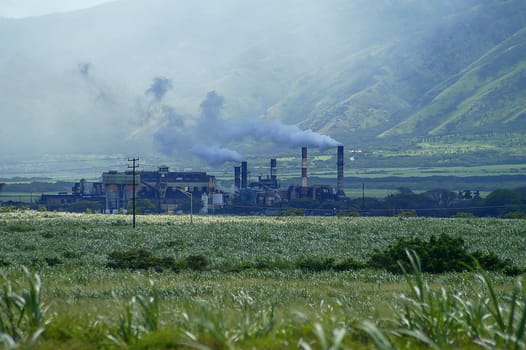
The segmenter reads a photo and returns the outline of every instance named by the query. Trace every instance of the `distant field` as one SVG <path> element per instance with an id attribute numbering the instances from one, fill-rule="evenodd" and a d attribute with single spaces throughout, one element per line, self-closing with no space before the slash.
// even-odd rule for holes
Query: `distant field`
<path id="1" fill-rule="evenodd" d="M 398 176 L 405 177 L 418 176 L 423 177 L 436 175 L 443 176 L 456 176 L 460 177 L 477 176 L 489 176 L 512 175 L 526 175 L 526 163 L 521 164 L 506 164 L 482 166 L 474 166 L 464 167 L 458 166 L 444 167 L 428 167 L 406 168 L 381 168 L 353 169 L 347 171 L 347 176 L 352 176 L 368 178 L 373 178 L 391 176 Z"/>
<path id="2" fill-rule="evenodd" d="M 290 218 L 194 216 L 194 223 L 190 225 L 188 216 L 138 216 L 138 229 L 132 229 L 130 216 L 89 215 L 28 212 L 0 213 L 0 271 L 6 276 L 20 276 L 19 264 L 26 265 L 43 276 L 43 301 L 50 306 L 50 323 L 36 348 L 91 348 L 95 343 L 100 347 L 128 348 L 124 343 L 118 346 L 107 337 L 109 333 L 122 340 L 123 314 L 132 297 L 158 295 L 160 306 L 158 329 L 137 328 L 141 337 L 130 341 L 138 349 L 157 348 L 163 344 L 199 344 L 201 348 L 297 348 L 301 341 L 315 348 L 323 348 L 320 330 L 333 342 L 333 331 L 343 330 L 341 349 L 373 348 L 372 340 L 367 340 L 357 327 L 365 320 L 377 321 L 393 315 L 393 308 L 400 304 L 399 294 L 410 292 L 403 277 L 375 270 L 313 272 L 290 267 L 291 263 L 303 259 L 329 258 L 338 261 L 351 257 L 363 262 L 375 249 L 383 249 L 400 237 L 428 237 L 444 233 L 463 238 L 470 250 L 492 252 L 503 258 L 509 258 L 519 267 L 526 267 L 525 237 L 526 227 L 523 220 L 481 219 L 363 218 L 310 217 Z M 181 272 L 145 270 L 132 271 L 108 268 L 111 252 L 130 252 L 138 249 L 152 252 L 154 256 L 181 259 L 190 256 L 206 256 L 210 263 L 201 271 L 184 268 Z M 425 277 L 433 287 L 443 286 L 470 296 L 480 292 L 483 287 L 473 273 L 450 273 Z M 512 288 L 514 278 L 493 274 L 498 296 Z M 144 309 L 136 302 L 136 316 L 130 322 L 144 328 Z M 452 336 L 457 345 L 467 341 Z M 259 264 L 265 268 L 248 268 Z"/>

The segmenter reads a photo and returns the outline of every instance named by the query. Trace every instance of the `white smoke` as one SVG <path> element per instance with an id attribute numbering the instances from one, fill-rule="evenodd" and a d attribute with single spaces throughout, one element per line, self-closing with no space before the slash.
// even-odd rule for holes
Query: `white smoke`
<path id="1" fill-rule="evenodd" d="M 236 151 L 224 148 L 217 146 L 209 146 L 202 144 L 197 144 L 192 147 L 191 152 L 211 165 L 219 165 L 229 161 L 236 162 L 240 162 L 244 160 L 242 155 Z"/>
<path id="2" fill-rule="evenodd" d="M 141 129 L 142 130 L 155 128 L 153 135 L 158 150 L 167 155 L 171 155 L 178 151 L 189 151 L 210 165 L 218 165 L 228 162 L 241 162 L 245 157 L 238 152 L 227 147 L 233 141 L 239 142 L 248 139 L 254 139 L 258 141 L 270 141 L 278 146 L 295 147 L 303 146 L 316 147 L 322 150 L 339 146 L 341 144 L 329 136 L 320 134 L 309 129 L 304 131 L 295 125 L 288 125 L 278 121 L 271 121 L 258 118 L 247 120 L 228 120 L 221 118 L 225 99 L 214 91 L 209 91 L 200 105 L 201 112 L 198 118 L 191 123 L 184 122 L 193 118 L 186 116 L 180 115 L 171 107 L 162 103 L 164 94 L 171 88 L 170 80 L 165 77 L 162 81 L 156 77 L 152 86 L 147 91 L 147 95 L 153 95 L 148 111 L 148 116 Z"/>
<path id="3" fill-rule="evenodd" d="M 304 146 L 315 147 L 322 149 L 334 148 L 342 144 L 329 136 L 320 134 L 311 130 L 302 130 L 297 126 L 284 124 L 279 121 L 270 121 L 259 119 L 244 123 L 237 127 L 229 128 L 232 130 L 231 139 L 249 137 L 253 137 L 258 140 L 263 140 L 267 139 L 278 145 L 286 145 L 292 147 Z"/>

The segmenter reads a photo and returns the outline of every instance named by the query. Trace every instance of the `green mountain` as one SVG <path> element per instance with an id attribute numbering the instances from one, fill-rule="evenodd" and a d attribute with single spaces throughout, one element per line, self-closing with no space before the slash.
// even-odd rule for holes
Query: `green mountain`
<path id="1" fill-rule="evenodd" d="M 526 63 L 526 3 L 519 1 L 493 1 L 474 3 L 435 19 L 435 23 L 429 30 L 411 31 L 399 34 L 396 40 L 378 44 L 349 55 L 301 78 L 287 96 L 269 109 L 268 117 L 287 118 L 304 126 L 332 135 L 347 143 L 368 143 L 383 144 L 417 136 L 460 134 L 477 134 L 491 132 L 526 132 L 526 84 L 524 67 Z"/>
<path id="2" fill-rule="evenodd" d="M 430 135 L 460 133 L 480 133 L 494 131 L 505 131 L 523 130 L 526 125 L 526 62 L 526 29 L 521 29 L 510 38 L 497 45 L 460 72 L 432 89 L 429 94 L 433 96 L 430 102 L 422 106 L 410 116 L 392 128 L 379 135 L 386 136 L 417 133 L 425 133 Z"/>

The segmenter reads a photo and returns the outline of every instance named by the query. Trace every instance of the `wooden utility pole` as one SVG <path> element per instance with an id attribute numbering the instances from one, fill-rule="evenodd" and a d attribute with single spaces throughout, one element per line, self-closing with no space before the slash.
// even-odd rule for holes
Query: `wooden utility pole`
<path id="1" fill-rule="evenodd" d="M 362 211 L 365 211 L 365 186 L 363 181 L 362 184 Z"/>
<path id="2" fill-rule="evenodd" d="M 132 197 L 132 203 L 133 223 L 133 228 L 137 227 L 136 226 L 136 170 L 139 166 L 138 162 L 140 158 L 131 158 L 133 159 L 128 159 L 128 162 L 132 162 L 132 163 L 131 167 L 130 164 L 127 168 L 132 169 L 133 181 L 132 188 L 133 192 Z"/>

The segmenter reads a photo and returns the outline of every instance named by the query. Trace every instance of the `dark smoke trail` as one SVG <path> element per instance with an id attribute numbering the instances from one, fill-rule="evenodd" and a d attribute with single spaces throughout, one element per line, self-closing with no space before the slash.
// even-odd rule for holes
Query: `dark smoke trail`
<path id="1" fill-rule="evenodd" d="M 177 113 L 171 106 L 161 105 L 156 112 L 160 114 L 160 121 L 162 122 L 162 126 L 157 129 L 153 134 L 156 148 L 164 154 L 172 156 L 177 149 L 183 149 L 185 145 L 189 144 L 191 141 L 185 131 L 183 126 L 185 117 Z"/>
<path id="2" fill-rule="evenodd" d="M 81 63 L 78 65 L 78 69 L 82 76 L 87 77 L 89 74 L 91 68 L 91 64 L 89 63 Z"/>
<path id="3" fill-rule="evenodd" d="M 224 103 L 224 98 L 216 93 L 215 91 L 211 91 L 207 93 L 205 100 L 202 101 L 200 105 L 203 116 L 207 119 L 215 119 L 219 118 L 219 115 L 223 107 Z"/>
<path id="4" fill-rule="evenodd" d="M 153 80 L 152 84 L 150 86 L 145 92 L 147 95 L 150 94 L 154 96 L 155 100 L 160 101 L 168 91 L 172 89 L 173 87 L 171 80 L 167 78 L 163 77 L 155 77 Z"/>

